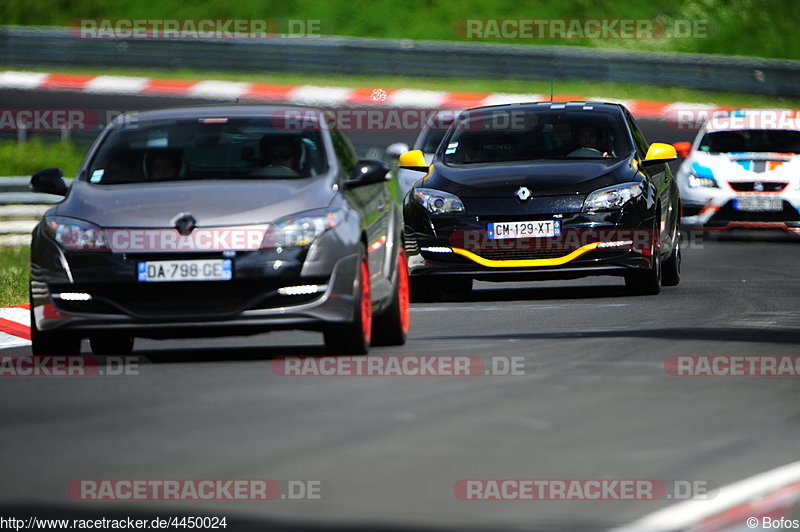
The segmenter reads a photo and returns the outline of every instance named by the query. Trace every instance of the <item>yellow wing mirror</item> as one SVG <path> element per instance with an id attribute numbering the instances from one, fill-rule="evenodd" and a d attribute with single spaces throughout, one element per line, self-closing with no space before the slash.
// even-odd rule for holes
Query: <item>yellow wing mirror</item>
<path id="1" fill-rule="evenodd" d="M 677 153 L 675 147 L 669 144 L 661 143 L 652 143 L 649 148 L 644 161 L 642 161 L 642 165 L 649 165 L 653 164 L 666 163 L 677 159 Z"/>
<path id="2" fill-rule="evenodd" d="M 423 172 L 428 172 L 429 167 L 421 150 L 412 150 L 400 155 L 399 160 L 399 164 L 400 168 Z"/>

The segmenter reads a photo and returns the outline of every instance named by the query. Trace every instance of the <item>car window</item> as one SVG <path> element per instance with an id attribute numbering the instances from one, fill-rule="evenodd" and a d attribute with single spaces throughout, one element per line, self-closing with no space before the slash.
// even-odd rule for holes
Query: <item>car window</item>
<path id="1" fill-rule="evenodd" d="M 349 176 L 355 166 L 357 159 L 357 154 L 348 137 L 336 130 L 332 129 L 330 132 L 334 150 L 345 175 Z"/>
<path id="2" fill-rule="evenodd" d="M 104 184 L 213 179 L 281 179 L 313 177 L 322 173 L 327 168 L 319 130 L 307 127 L 298 132 L 275 127 L 268 117 L 250 118 L 232 118 L 220 117 L 138 121 L 135 128 L 122 128 L 111 131 L 102 142 L 89 167 L 88 180 L 96 184 Z"/>
<path id="3" fill-rule="evenodd" d="M 649 144 L 633 118 L 629 113 L 626 113 L 626 118 L 635 144 L 640 157 L 643 158 L 645 157 L 649 148 Z"/>
<path id="4" fill-rule="evenodd" d="M 623 122 L 618 114 L 585 110 L 548 109 L 500 109 L 484 110 L 478 113 L 466 113 L 460 117 L 449 136 L 442 145 L 444 161 L 450 164 L 467 164 L 509 162 L 544 159 L 615 158 L 626 156 L 633 150 Z"/>
<path id="5" fill-rule="evenodd" d="M 757 152 L 764 153 L 800 153 L 800 131 L 788 130 L 738 130 L 734 131 L 728 131 L 708 132 L 702 139 L 699 145 L 699 150 L 711 153 Z"/>

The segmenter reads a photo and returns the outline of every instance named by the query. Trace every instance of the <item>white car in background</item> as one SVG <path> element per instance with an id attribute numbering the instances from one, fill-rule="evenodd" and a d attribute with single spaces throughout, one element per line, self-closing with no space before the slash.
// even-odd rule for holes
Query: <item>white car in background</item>
<path id="1" fill-rule="evenodd" d="M 800 121 L 796 110 L 738 110 L 726 116 L 712 118 L 701 129 L 693 143 L 683 142 L 675 144 L 677 153 L 685 159 L 676 175 L 682 199 L 682 226 L 706 229 L 729 230 L 738 228 L 775 229 L 800 233 Z"/>
<path id="2" fill-rule="evenodd" d="M 428 164 L 431 163 L 433 155 L 450 126 L 462 111 L 449 109 L 437 111 L 427 121 L 417 138 L 412 149 L 404 143 L 398 142 L 387 147 L 387 155 L 396 158 L 411 149 L 422 151 Z M 406 169 L 399 169 L 397 173 L 400 191 L 400 198 L 404 197 L 415 183 L 420 180 L 423 176 L 420 172 Z"/>

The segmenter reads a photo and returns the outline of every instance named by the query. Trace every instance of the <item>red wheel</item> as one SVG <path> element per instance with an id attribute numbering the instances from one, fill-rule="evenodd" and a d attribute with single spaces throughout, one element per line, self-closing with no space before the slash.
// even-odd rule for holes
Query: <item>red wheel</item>
<path id="1" fill-rule="evenodd" d="M 396 277 L 392 298 L 389 306 L 384 313 L 376 317 L 373 336 L 373 345 L 402 345 L 406 342 L 406 338 L 410 325 L 410 300 L 408 268 L 405 253 L 401 250 L 397 256 Z"/>
<path id="2" fill-rule="evenodd" d="M 324 331 L 324 339 L 326 347 L 334 354 L 351 355 L 361 355 L 367 353 L 372 339 L 373 320 L 370 277 L 367 255 L 362 245 L 361 258 L 356 281 L 357 285 L 354 303 L 354 318 L 352 322 L 332 326 Z"/>

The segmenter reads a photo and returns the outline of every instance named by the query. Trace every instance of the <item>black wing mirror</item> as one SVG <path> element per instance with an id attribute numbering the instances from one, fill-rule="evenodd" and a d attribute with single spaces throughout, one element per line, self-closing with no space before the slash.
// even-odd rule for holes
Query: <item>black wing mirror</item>
<path id="1" fill-rule="evenodd" d="M 352 188 L 364 185 L 382 182 L 390 178 L 390 170 L 388 165 L 385 161 L 367 159 L 357 161 L 349 178 L 345 183 L 348 188 Z"/>
<path id="2" fill-rule="evenodd" d="M 53 167 L 40 170 L 33 174 L 30 183 L 30 189 L 35 192 L 51 194 L 61 196 L 65 196 L 67 192 L 67 186 L 63 178 L 62 169 Z"/>

